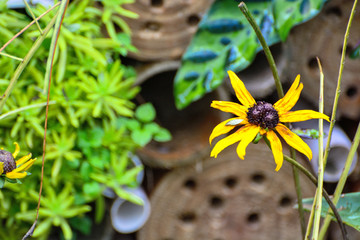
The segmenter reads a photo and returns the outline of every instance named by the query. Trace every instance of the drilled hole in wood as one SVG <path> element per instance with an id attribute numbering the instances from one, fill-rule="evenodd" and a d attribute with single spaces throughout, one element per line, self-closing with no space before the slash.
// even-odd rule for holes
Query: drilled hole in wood
<path id="1" fill-rule="evenodd" d="M 279 204 L 279 206 L 283 208 L 286 208 L 292 206 L 292 203 L 293 201 L 291 197 L 287 195 L 285 195 L 280 199 Z"/>
<path id="2" fill-rule="evenodd" d="M 198 15 L 194 14 L 192 15 L 190 15 L 187 19 L 187 23 L 192 26 L 196 26 L 200 21 L 200 17 Z"/>
<path id="3" fill-rule="evenodd" d="M 325 14 L 328 15 L 334 15 L 338 17 L 342 17 L 342 13 L 341 9 L 337 6 L 333 7 L 332 7 L 326 10 L 325 9 Z"/>
<path id="4" fill-rule="evenodd" d="M 251 225 L 252 225 L 256 224 L 260 222 L 260 214 L 255 212 L 254 213 L 250 213 L 247 217 L 247 223 Z"/>
<path id="5" fill-rule="evenodd" d="M 219 208 L 223 206 L 224 205 L 224 201 L 223 198 L 222 198 L 219 196 L 211 196 L 209 200 L 210 206 L 213 208 Z"/>
<path id="6" fill-rule="evenodd" d="M 308 63 L 308 67 L 311 69 L 317 69 L 318 67 L 318 65 L 316 57 L 313 57 L 309 59 Z"/>
<path id="7" fill-rule="evenodd" d="M 345 49 L 346 53 L 345 51 L 346 56 L 349 56 L 353 49 L 352 45 L 350 44 L 349 43 L 346 47 L 346 51 Z M 340 46 L 339 49 L 339 54 L 342 55 L 343 46 Z"/>
<path id="8" fill-rule="evenodd" d="M 252 182 L 257 184 L 261 184 L 264 183 L 265 179 L 265 175 L 263 173 L 259 172 L 258 173 L 254 173 L 251 177 Z"/>
<path id="9" fill-rule="evenodd" d="M 358 93 L 358 90 L 356 86 L 349 86 L 346 91 L 346 95 L 350 98 L 351 98 L 355 97 Z"/>
<path id="10" fill-rule="evenodd" d="M 225 186 L 232 189 L 233 188 L 237 185 L 238 181 L 236 177 L 232 176 L 228 176 L 230 177 L 227 177 L 224 181 Z"/>
<path id="11" fill-rule="evenodd" d="M 160 23 L 151 21 L 147 22 L 145 24 L 145 29 L 152 31 L 159 31 L 161 27 Z"/>
<path id="12" fill-rule="evenodd" d="M 151 0 L 151 6 L 155 7 L 159 7 L 163 6 L 163 0 Z"/>
<path id="13" fill-rule="evenodd" d="M 192 178 L 190 178 L 186 180 L 183 185 L 186 189 L 193 190 L 197 189 L 196 188 L 196 184 L 197 186 L 196 181 Z"/>
<path id="14" fill-rule="evenodd" d="M 186 213 L 182 213 L 179 217 L 180 220 L 184 223 L 190 224 L 194 222 L 196 219 L 196 214 L 193 212 L 184 212 Z"/>

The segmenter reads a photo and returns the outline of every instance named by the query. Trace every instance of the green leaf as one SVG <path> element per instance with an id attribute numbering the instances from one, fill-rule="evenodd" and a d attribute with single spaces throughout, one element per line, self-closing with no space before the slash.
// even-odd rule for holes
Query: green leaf
<path id="1" fill-rule="evenodd" d="M 155 140 L 159 142 L 166 142 L 171 140 L 172 139 L 172 135 L 171 134 L 167 129 L 161 128 L 156 134 L 155 132 L 154 139 Z"/>
<path id="2" fill-rule="evenodd" d="M 80 168 L 80 176 L 81 176 L 83 180 L 87 181 L 90 180 L 90 175 L 92 171 L 92 168 L 88 162 L 83 162 Z"/>
<path id="3" fill-rule="evenodd" d="M 351 193 L 343 194 L 340 198 L 338 203 L 336 206 L 343 222 L 359 231 L 360 231 L 360 192 L 354 192 L 356 193 Z M 325 217 L 328 211 L 329 207 L 329 206 L 325 199 L 323 197 L 322 202 L 321 217 Z M 307 199 L 303 199 L 304 209 L 310 211 L 311 211 L 313 200 L 313 198 L 309 198 Z M 336 221 L 335 217 L 331 213 L 332 219 L 332 220 Z"/>
<path id="4" fill-rule="evenodd" d="M 92 222 L 90 218 L 91 217 L 86 216 L 82 216 L 82 217 L 77 216 L 68 220 L 72 228 L 77 230 L 81 232 L 82 234 L 89 235 L 91 232 Z"/>
<path id="5" fill-rule="evenodd" d="M 83 148 L 94 147 L 100 147 L 101 145 L 104 134 L 104 130 L 103 129 L 99 127 L 97 127 L 90 129 L 86 130 L 82 130 L 78 131 L 78 143 L 79 147 Z"/>
<path id="6" fill-rule="evenodd" d="M 3 188 L 5 182 L 5 178 L 4 178 L 0 176 L 0 189 Z"/>
<path id="7" fill-rule="evenodd" d="M 352 59 L 356 59 L 360 58 L 360 44 L 352 50 L 351 51 L 349 57 Z"/>
<path id="8" fill-rule="evenodd" d="M 95 222 L 99 224 L 100 223 L 101 223 L 104 217 L 106 210 L 105 204 L 105 200 L 104 197 L 101 196 L 97 198 L 95 204 L 96 202 L 95 215 Z"/>
<path id="9" fill-rule="evenodd" d="M 136 109 L 135 114 L 136 118 L 143 122 L 150 122 L 154 120 L 155 119 L 156 113 L 155 109 L 151 103 L 146 103 L 141 105 Z"/>
<path id="10" fill-rule="evenodd" d="M 88 195 L 93 198 L 94 198 L 98 197 L 101 193 L 102 190 L 99 183 L 95 182 L 88 182 L 83 185 L 83 189 L 84 193 Z"/>
<path id="11" fill-rule="evenodd" d="M 144 146 L 151 141 L 152 137 L 152 133 L 149 132 L 143 129 L 136 129 L 131 133 L 131 137 L 135 143 L 136 143 L 141 146 Z"/>
<path id="12" fill-rule="evenodd" d="M 157 133 L 160 129 L 160 126 L 156 123 L 152 122 L 150 123 L 146 123 L 144 126 L 144 130 L 152 134 L 153 134 Z"/>
<path id="13" fill-rule="evenodd" d="M 257 53 L 262 50 L 261 46 L 254 31 L 244 16 L 238 8 L 239 1 L 229 0 L 216 0 L 200 22 L 198 30 L 187 49 L 182 58 L 182 64 L 175 77 L 174 89 L 175 101 L 177 109 L 183 109 L 191 103 L 199 99 L 207 93 L 212 91 L 222 84 L 228 70 L 238 72 L 249 66 L 253 61 Z M 247 7 L 254 17 L 261 30 L 266 41 L 269 46 L 286 39 L 290 29 L 295 25 L 307 20 L 316 15 L 320 10 L 325 0 L 262 0 L 257 1 L 246 1 Z"/>

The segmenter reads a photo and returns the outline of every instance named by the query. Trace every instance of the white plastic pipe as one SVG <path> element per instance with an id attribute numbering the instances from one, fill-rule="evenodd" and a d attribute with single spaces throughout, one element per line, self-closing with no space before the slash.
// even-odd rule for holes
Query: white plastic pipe
<path id="1" fill-rule="evenodd" d="M 135 195 L 143 200 L 143 205 L 138 205 L 121 198 L 117 197 L 116 193 L 110 188 L 108 188 L 103 191 L 103 195 L 109 198 L 115 199 L 111 207 L 110 213 L 112 225 L 115 230 L 121 233 L 125 233 L 125 234 L 134 232 L 140 229 L 146 222 L 150 215 L 151 209 L 150 202 L 145 192 L 141 187 L 135 188 L 126 188 L 125 190 L 130 193 Z M 134 166 L 143 166 L 141 161 L 135 154 L 130 156 L 132 162 Z M 137 176 L 136 180 L 139 186 L 140 186 L 143 180 L 144 176 L 144 171 L 141 171 Z"/>
<path id="2" fill-rule="evenodd" d="M 351 146 L 351 142 L 343 130 L 339 127 L 335 125 L 334 127 L 330 144 L 330 150 L 326 166 L 324 170 L 324 182 L 337 182 L 340 178 L 342 172 Z M 319 154 L 318 149 L 318 139 L 308 139 L 302 138 L 308 144 L 311 149 L 313 154 L 313 158 L 310 162 L 314 172 L 317 174 L 318 170 L 318 158 Z M 306 122 L 302 122 L 294 123 L 293 126 L 296 127 L 312 129 L 318 129 L 318 121 L 308 121 Z M 329 123 L 324 122 L 324 149 L 325 149 L 328 137 Z M 355 154 L 352 165 L 350 169 L 349 176 L 356 166 L 358 156 Z"/>
<path id="3" fill-rule="evenodd" d="M 121 198 L 117 198 L 112 205 L 110 213 L 111 217 L 112 224 L 115 230 L 121 233 L 131 233 L 136 231 L 140 229 L 146 222 L 150 215 L 151 209 L 150 202 L 146 194 L 142 188 L 136 188 L 134 189 L 127 189 L 127 191 L 139 197 L 143 200 L 143 205 L 138 205 L 128 201 Z"/>
<path id="4" fill-rule="evenodd" d="M 24 4 L 23 0 L 8 0 L 7 5 L 8 8 L 11 9 L 21 8 L 25 8 L 25 4 Z M 54 0 L 27 0 L 28 3 L 33 5 L 37 4 L 41 4 L 45 7 L 47 8 L 53 6 L 54 4 Z"/>

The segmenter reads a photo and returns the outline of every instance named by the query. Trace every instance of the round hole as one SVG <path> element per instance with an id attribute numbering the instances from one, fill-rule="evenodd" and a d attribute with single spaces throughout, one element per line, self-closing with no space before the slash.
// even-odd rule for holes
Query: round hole
<path id="1" fill-rule="evenodd" d="M 184 212 L 186 213 L 182 213 L 179 217 L 180 220 L 184 223 L 192 223 L 196 220 L 196 216 L 194 212 Z"/>
<path id="2" fill-rule="evenodd" d="M 259 223 L 260 219 L 260 215 L 257 213 L 250 213 L 247 217 L 247 223 L 252 225 L 258 223 Z"/>
<path id="3" fill-rule="evenodd" d="M 346 53 L 345 51 L 346 56 L 349 56 L 353 49 L 352 45 L 348 44 L 346 47 L 346 51 L 345 49 Z M 340 46 L 339 49 L 339 54 L 342 55 L 343 46 Z"/>
<path id="4" fill-rule="evenodd" d="M 358 91 L 356 87 L 355 86 L 351 86 L 349 87 L 348 87 L 346 91 L 346 95 L 350 98 L 351 98 L 355 97 L 358 93 Z"/>
<path id="5" fill-rule="evenodd" d="M 252 175 L 251 178 L 252 182 L 256 183 L 257 184 L 261 184 L 265 181 L 265 177 L 263 173 L 256 173 Z"/>
<path id="6" fill-rule="evenodd" d="M 282 197 L 279 202 L 279 206 L 283 208 L 284 208 L 292 206 L 292 198 L 290 196 L 286 195 Z"/>
<path id="7" fill-rule="evenodd" d="M 212 196 L 209 200 L 210 206 L 213 208 L 219 208 L 223 206 L 224 202 L 224 200 L 219 196 Z"/>
<path id="8" fill-rule="evenodd" d="M 161 26 L 160 27 L 160 23 L 156 22 L 148 21 L 150 22 L 146 22 L 145 25 L 145 29 L 152 31 L 159 31 Z"/>
<path id="9" fill-rule="evenodd" d="M 156 7 L 161 7 L 163 4 L 163 0 L 151 0 L 151 6 Z"/>
<path id="10" fill-rule="evenodd" d="M 308 67 L 311 69 L 315 69 L 318 68 L 318 63 L 316 57 L 312 57 L 314 58 L 309 59 L 308 63 Z"/>
<path id="11" fill-rule="evenodd" d="M 192 178 L 187 179 L 184 183 L 184 187 L 190 190 L 194 190 L 196 189 L 196 185 L 197 185 L 195 180 Z"/>
<path id="12" fill-rule="evenodd" d="M 340 8 L 336 6 L 334 7 L 332 7 L 326 10 L 325 9 L 325 14 L 329 15 L 333 15 L 338 17 L 342 17 L 342 12 Z"/>
<path id="13" fill-rule="evenodd" d="M 227 178 L 224 180 L 225 187 L 226 186 L 229 188 L 234 188 L 237 184 L 237 179 L 235 177 L 232 176 Z"/>
<path id="14" fill-rule="evenodd" d="M 196 26 L 200 21 L 200 17 L 198 15 L 192 14 L 194 15 L 190 15 L 187 20 L 187 23 L 192 26 Z"/>

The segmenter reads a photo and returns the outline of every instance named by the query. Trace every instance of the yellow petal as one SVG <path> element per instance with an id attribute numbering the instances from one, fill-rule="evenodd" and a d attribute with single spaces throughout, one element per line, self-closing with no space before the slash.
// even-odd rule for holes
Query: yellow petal
<path id="1" fill-rule="evenodd" d="M 36 160 L 36 158 L 34 159 L 32 159 L 13 170 L 12 172 L 21 172 L 25 171 L 31 167 Z"/>
<path id="2" fill-rule="evenodd" d="M 3 164 L 5 163 L 1 162 L 0 163 L 0 175 L 3 174 L 4 170 L 3 169 Z"/>
<path id="3" fill-rule="evenodd" d="M 217 125 L 213 130 L 209 138 L 209 140 L 210 146 L 213 140 L 213 139 L 221 135 L 230 132 L 233 128 L 234 130 L 235 126 L 226 126 L 226 123 L 232 120 L 236 119 L 238 118 L 232 118 L 224 121 Z"/>
<path id="4" fill-rule="evenodd" d="M 24 178 L 27 174 L 26 172 L 20 172 L 22 173 L 11 171 L 13 172 L 10 172 L 6 173 L 6 177 L 12 179 L 20 178 Z"/>
<path id="5" fill-rule="evenodd" d="M 318 119 L 320 118 L 329 121 L 329 117 L 324 114 L 315 111 L 309 110 L 300 110 L 296 111 L 283 113 L 279 115 L 279 121 L 282 122 L 297 122 L 304 121 L 312 119 Z"/>
<path id="6" fill-rule="evenodd" d="M 290 88 L 283 98 L 279 100 L 273 105 L 276 110 L 277 110 L 279 114 L 286 112 L 292 109 L 293 106 L 295 105 L 299 98 L 301 92 L 303 88 L 303 84 L 301 83 L 300 82 L 300 75 L 297 75 L 296 79 L 295 80 Z"/>
<path id="7" fill-rule="evenodd" d="M 277 165 L 275 171 L 278 171 L 281 167 L 283 163 L 283 158 L 282 145 L 280 140 L 276 134 L 275 132 L 270 130 L 270 131 L 267 132 L 266 136 L 270 143 L 272 152 L 273 154 L 276 165 Z"/>
<path id="8" fill-rule="evenodd" d="M 24 156 L 16 161 L 16 165 L 18 166 L 22 164 L 30 159 L 32 155 L 30 152 L 28 155 Z"/>
<path id="9" fill-rule="evenodd" d="M 284 125 L 279 123 L 275 128 L 277 131 L 282 137 L 289 145 L 305 155 L 311 160 L 312 158 L 312 152 L 308 145 L 297 135 L 291 131 L 285 126 Z"/>
<path id="10" fill-rule="evenodd" d="M 237 153 L 240 159 L 244 159 L 246 152 L 246 148 L 249 144 L 249 143 L 253 141 L 256 136 L 259 132 L 260 131 L 260 127 L 255 125 L 251 125 L 249 124 L 247 128 L 244 132 L 243 135 L 244 135 L 237 148 Z"/>
<path id="11" fill-rule="evenodd" d="M 12 154 L 15 159 L 20 151 L 20 148 L 17 142 L 14 142 L 15 146 L 15 150 L 13 154 Z"/>
<path id="12" fill-rule="evenodd" d="M 230 71 L 228 71 L 228 73 L 230 80 L 235 92 L 237 97 L 242 104 L 246 107 L 248 108 L 254 105 L 256 102 L 246 88 L 244 84 L 237 76 L 234 72 Z"/>
<path id="13" fill-rule="evenodd" d="M 218 109 L 222 111 L 231 113 L 242 118 L 246 118 L 248 109 L 244 106 L 241 105 L 237 103 L 226 101 L 214 101 L 211 103 L 211 107 Z"/>
<path id="14" fill-rule="evenodd" d="M 229 146 L 239 141 L 244 137 L 246 137 L 247 131 L 251 125 L 249 124 L 242 127 L 234 133 L 228 136 L 216 143 L 216 144 L 212 150 L 210 156 L 216 158 L 219 153 L 224 149 Z"/>

